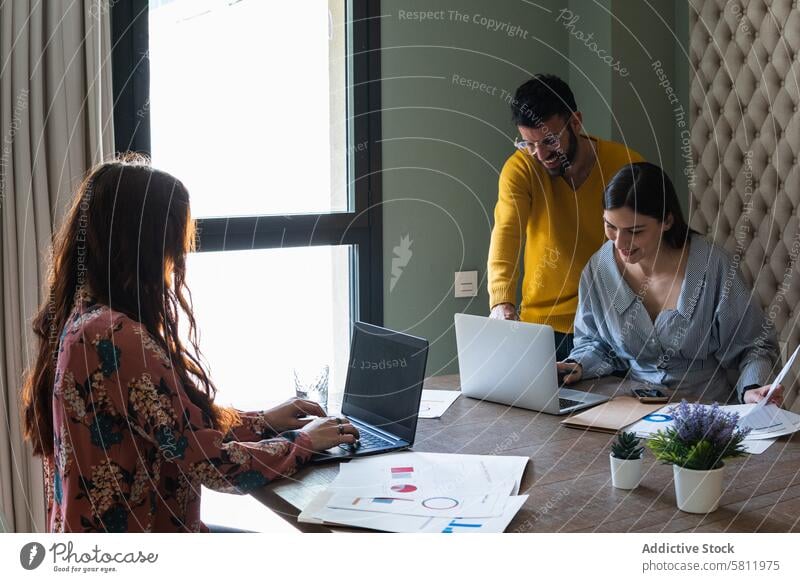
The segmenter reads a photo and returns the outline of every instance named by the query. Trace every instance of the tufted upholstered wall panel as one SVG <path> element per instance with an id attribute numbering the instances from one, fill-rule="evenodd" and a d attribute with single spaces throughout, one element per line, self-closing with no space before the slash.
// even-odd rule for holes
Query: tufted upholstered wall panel
<path id="1" fill-rule="evenodd" d="M 789 0 L 690 0 L 691 143 L 694 167 L 687 167 L 690 187 L 690 224 L 732 253 L 777 332 L 785 359 L 800 342 L 800 166 L 800 2 Z M 795 412 L 800 408 L 796 382 L 786 401 Z"/>

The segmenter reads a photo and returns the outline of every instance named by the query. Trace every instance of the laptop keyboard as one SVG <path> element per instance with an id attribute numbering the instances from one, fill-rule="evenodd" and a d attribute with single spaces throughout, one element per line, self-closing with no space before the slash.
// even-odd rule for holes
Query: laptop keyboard
<path id="1" fill-rule="evenodd" d="M 559 398 L 559 406 L 560 410 L 563 410 L 583 403 L 583 402 L 565 398 Z"/>
<path id="2" fill-rule="evenodd" d="M 360 446 L 356 449 L 369 449 L 380 448 L 392 444 L 390 441 L 374 434 L 362 431 L 359 438 Z M 341 444 L 340 447 L 346 450 L 352 450 L 350 445 L 346 444 Z"/>

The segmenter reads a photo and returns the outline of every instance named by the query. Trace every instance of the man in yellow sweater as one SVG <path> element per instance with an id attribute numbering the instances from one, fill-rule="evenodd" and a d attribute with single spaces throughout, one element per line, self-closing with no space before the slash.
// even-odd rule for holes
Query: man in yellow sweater
<path id="1" fill-rule="evenodd" d="M 488 260 L 488 283 L 492 318 L 514 319 L 550 325 L 556 333 L 556 354 L 559 361 L 564 360 L 572 349 L 573 324 L 578 302 L 578 286 L 581 273 L 588 260 L 604 241 L 602 198 L 606 184 L 623 165 L 644 160 L 639 154 L 622 144 L 582 134 L 582 115 L 578 110 L 572 91 L 564 81 L 554 75 L 538 74 L 518 88 L 511 105 L 513 118 L 522 139 L 516 140 L 517 152 L 510 156 L 502 169 Z M 521 304 L 516 300 L 521 254 L 524 266 Z"/>

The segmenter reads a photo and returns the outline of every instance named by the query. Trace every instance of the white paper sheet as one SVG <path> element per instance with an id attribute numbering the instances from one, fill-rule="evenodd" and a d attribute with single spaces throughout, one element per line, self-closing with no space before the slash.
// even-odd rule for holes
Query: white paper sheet
<path id="1" fill-rule="evenodd" d="M 769 447 L 775 443 L 776 439 L 748 439 L 750 438 L 744 440 L 742 444 L 746 452 L 751 455 L 760 454 L 766 451 Z"/>
<path id="2" fill-rule="evenodd" d="M 440 418 L 462 393 L 460 391 L 444 390 L 433 390 L 423 389 L 422 394 L 419 412 L 419 418 L 430 419 Z"/>
<path id="3" fill-rule="evenodd" d="M 401 469 L 411 469 L 415 480 L 414 484 L 436 489 L 441 493 L 457 491 L 492 491 L 496 485 L 513 481 L 514 486 L 510 494 L 517 496 L 525 468 L 530 459 L 526 457 L 497 455 L 475 455 L 436 453 L 425 453 L 405 451 L 385 455 L 356 459 L 340 466 L 339 476 L 334 481 L 337 487 L 348 488 L 379 487 L 386 491 L 386 485 L 410 482 L 402 476 L 410 472 Z"/>
<path id="4" fill-rule="evenodd" d="M 769 405 L 761 410 L 768 414 L 770 421 L 752 430 L 746 439 L 772 439 L 781 436 L 788 435 L 800 430 L 800 415 L 778 408 L 773 405 Z M 773 411 L 772 407 L 776 407 Z"/>
<path id="5" fill-rule="evenodd" d="M 245 495 L 217 492 L 203 486 L 201 494 L 201 518 L 204 523 L 256 532 L 288 534 L 300 534 L 299 530 L 276 513 L 270 510 L 261 502 L 250 495 Z"/>
<path id="6" fill-rule="evenodd" d="M 325 507 L 334 491 L 329 490 L 319 493 L 297 519 L 304 523 L 341 525 L 389 532 L 404 533 L 502 533 L 529 497 L 526 495 L 509 497 L 503 515 L 499 517 L 478 519 L 466 519 L 434 518 L 332 509 Z"/>

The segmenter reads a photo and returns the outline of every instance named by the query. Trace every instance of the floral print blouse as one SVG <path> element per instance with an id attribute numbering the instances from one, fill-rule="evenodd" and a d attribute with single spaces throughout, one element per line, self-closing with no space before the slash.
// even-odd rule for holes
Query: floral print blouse
<path id="1" fill-rule="evenodd" d="M 79 300 L 60 337 L 53 396 L 54 456 L 45 459 L 49 532 L 208 532 L 208 528 L 200 520 L 200 486 L 232 493 L 248 493 L 279 477 L 292 475 L 312 454 L 310 438 L 302 432 L 288 431 L 277 436 L 268 426 L 264 412 L 241 412 L 242 423 L 225 434 L 212 428 L 210 420 L 189 399 L 176 377 L 166 354 L 139 322 L 90 300 Z"/>

